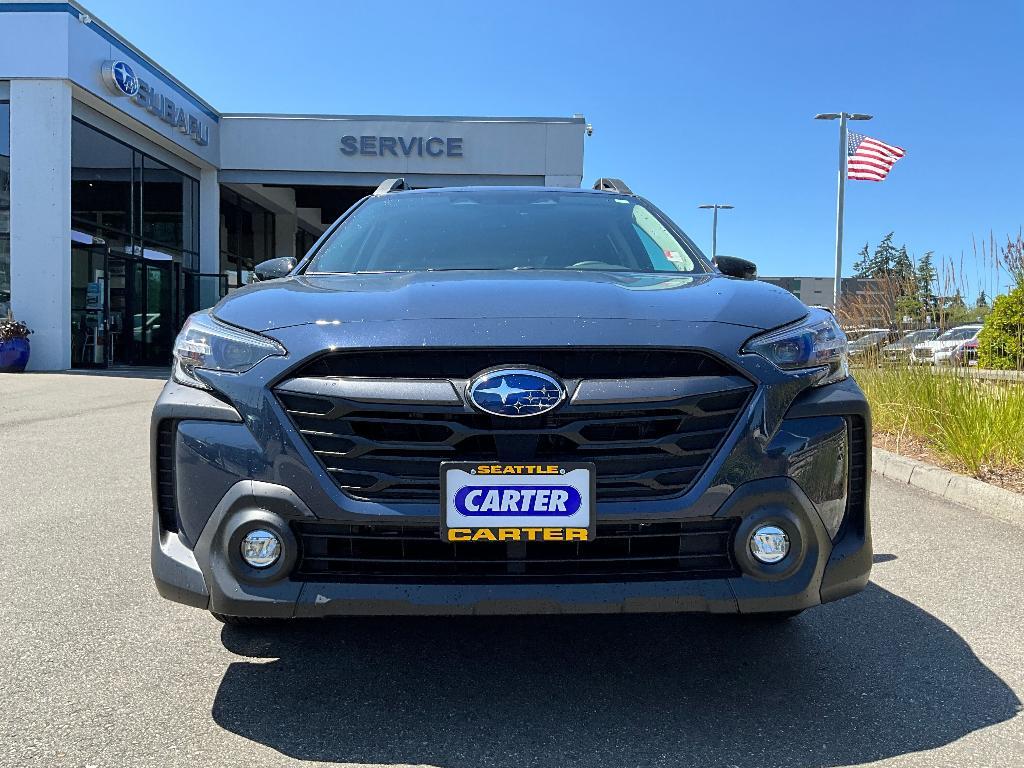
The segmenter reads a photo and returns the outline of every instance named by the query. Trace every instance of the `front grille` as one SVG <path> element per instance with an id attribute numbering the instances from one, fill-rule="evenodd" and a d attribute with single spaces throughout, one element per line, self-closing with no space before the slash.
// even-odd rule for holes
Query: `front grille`
<path id="1" fill-rule="evenodd" d="M 588 542 L 483 542 L 449 543 L 441 540 L 438 526 L 365 525 L 294 522 L 293 527 L 300 545 L 300 553 L 292 578 L 304 581 L 367 581 L 437 583 L 663 580 L 728 577 L 739 575 L 732 555 L 732 542 L 738 519 L 700 521 L 635 523 L 598 523 L 596 540 Z"/>
<path id="2" fill-rule="evenodd" d="M 175 473 L 174 474 L 175 458 L 176 421 L 164 420 L 159 423 L 157 430 L 156 455 L 156 495 L 157 511 L 161 528 L 168 532 L 178 532 L 179 528 L 176 506 Z"/>
<path id="3" fill-rule="evenodd" d="M 594 462 L 597 468 L 597 501 L 624 501 L 668 497 L 682 494 L 695 482 L 723 442 L 754 388 L 733 375 L 728 389 L 662 402 L 563 406 L 556 411 L 534 417 L 511 419 L 478 413 L 461 404 L 382 404 L 286 391 L 288 381 L 275 394 L 310 449 L 341 489 L 354 498 L 377 501 L 438 503 L 440 463 L 444 461 L 497 462 Z M 562 370 L 604 372 L 615 370 L 618 377 L 656 378 L 648 370 L 623 367 L 636 361 L 626 353 L 589 351 L 560 366 L 535 350 L 511 350 L 501 353 L 502 360 L 550 362 L 555 373 L 568 380 Z M 442 371 L 456 370 L 464 353 L 448 356 L 441 349 L 433 363 L 417 358 L 417 368 L 406 366 L 411 353 L 403 352 L 391 368 L 379 363 L 369 370 L 440 379 Z M 693 352 L 680 353 L 674 370 L 706 370 L 703 381 L 709 381 L 710 371 L 735 373 L 716 360 Z M 332 362 L 329 370 L 354 376 L 355 371 Z M 496 362 L 493 350 L 486 361 L 470 356 L 472 366 Z M 674 364 L 662 361 L 653 371 L 659 375 Z M 702 369 L 700 360 L 710 361 Z"/>

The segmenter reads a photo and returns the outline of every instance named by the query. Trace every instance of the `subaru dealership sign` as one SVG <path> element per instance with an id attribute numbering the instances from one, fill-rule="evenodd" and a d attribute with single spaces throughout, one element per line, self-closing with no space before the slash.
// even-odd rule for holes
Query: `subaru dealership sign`
<path id="1" fill-rule="evenodd" d="M 146 81 L 137 76 L 131 64 L 122 60 L 105 61 L 102 67 L 103 79 L 109 90 L 116 95 L 128 97 L 139 106 L 147 110 L 189 137 L 201 147 L 209 144 L 209 126 L 203 121 L 165 95 L 157 91 Z"/>

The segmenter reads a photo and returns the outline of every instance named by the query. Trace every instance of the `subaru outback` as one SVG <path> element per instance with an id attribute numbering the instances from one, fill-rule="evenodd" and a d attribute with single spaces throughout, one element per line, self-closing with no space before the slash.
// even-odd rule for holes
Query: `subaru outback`
<path id="1" fill-rule="evenodd" d="M 756 266 L 739 258 L 708 259 L 664 213 L 616 180 L 601 179 L 594 189 L 526 188 L 410 189 L 396 178 L 340 216 L 303 259 L 275 258 L 256 268 L 257 281 L 190 317 L 175 341 L 173 371 L 152 413 L 152 569 L 160 594 L 234 623 L 332 615 L 702 612 L 784 618 L 864 588 L 872 562 L 868 503 L 870 415 L 864 396 L 848 372 L 847 341 L 832 315 L 756 278 Z"/>

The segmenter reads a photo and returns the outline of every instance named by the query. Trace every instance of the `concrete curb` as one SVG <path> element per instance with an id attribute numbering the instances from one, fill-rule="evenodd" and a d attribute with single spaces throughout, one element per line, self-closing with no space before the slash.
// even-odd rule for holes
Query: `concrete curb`
<path id="1" fill-rule="evenodd" d="M 878 448 L 873 448 L 873 471 L 884 477 L 933 493 L 949 501 L 1024 528 L 1024 494 L 1015 493 L 967 476 L 954 473 L 936 466 L 912 459 Z"/>

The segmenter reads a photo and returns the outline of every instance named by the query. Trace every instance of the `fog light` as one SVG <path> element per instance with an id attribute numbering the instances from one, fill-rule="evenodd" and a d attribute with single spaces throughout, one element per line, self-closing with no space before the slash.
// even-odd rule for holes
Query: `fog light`
<path id="1" fill-rule="evenodd" d="M 749 548 L 754 558 L 763 563 L 776 563 L 785 558 L 789 551 L 790 543 L 787 534 L 777 526 L 769 525 L 757 528 L 751 536 Z"/>
<path id="2" fill-rule="evenodd" d="M 256 568 L 265 568 L 274 564 L 280 556 L 282 548 L 280 539 L 271 531 L 263 529 L 256 529 L 245 535 L 240 544 L 241 556 L 246 563 Z"/>

